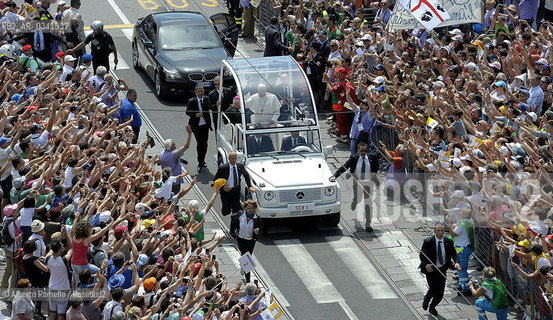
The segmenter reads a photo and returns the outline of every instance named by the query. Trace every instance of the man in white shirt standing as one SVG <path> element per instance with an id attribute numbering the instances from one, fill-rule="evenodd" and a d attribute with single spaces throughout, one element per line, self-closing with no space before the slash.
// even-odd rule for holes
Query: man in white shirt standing
<path id="1" fill-rule="evenodd" d="M 77 18 L 79 23 L 78 26 L 77 31 L 80 39 L 85 39 L 84 27 L 84 23 L 82 17 L 82 16 L 78 10 L 80 9 L 81 5 L 81 0 L 71 0 L 71 8 L 63 12 L 62 19 L 62 23 L 65 28 L 65 33 L 72 33 L 71 26 L 70 22 L 72 18 Z M 82 51 L 86 50 L 83 46 Z"/>
<path id="2" fill-rule="evenodd" d="M 71 75 L 74 69 L 76 58 L 71 55 L 65 55 L 64 60 L 63 70 L 61 74 L 59 80 L 63 83 L 68 80 L 68 76 Z"/>
<path id="3" fill-rule="evenodd" d="M 35 241 L 37 245 L 37 249 L 33 252 L 33 255 L 37 257 L 45 257 L 46 253 L 46 246 L 43 237 L 45 234 L 44 227 L 44 223 L 39 220 L 34 219 L 31 225 L 31 230 L 33 234 L 30 236 L 29 240 L 34 241 Z"/>
<path id="4" fill-rule="evenodd" d="M 69 278 L 69 273 L 67 267 L 67 261 L 70 261 L 71 257 L 70 250 L 67 250 L 67 254 L 63 256 L 64 247 L 59 239 L 51 242 L 50 247 L 53 254 L 48 256 L 46 259 L 46 263 L 50 271 L 49 286 L 48 285 L 50 294 L 49 299 L 49 319 L 54 319 L 61 320 L 65 319 L 65 315 L 68 308 L 68 297 L 70 293 L 69 291 L 71 288 Z M 71 241 L 67 241 L 68 245 L 71 245 Z"/>

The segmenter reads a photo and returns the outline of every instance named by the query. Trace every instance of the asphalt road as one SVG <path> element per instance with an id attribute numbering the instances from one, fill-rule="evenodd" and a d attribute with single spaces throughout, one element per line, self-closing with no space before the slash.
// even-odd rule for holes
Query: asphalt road
<path id="1" fill-rule="evenodd" d="M 287 221 L 271 228 L 255 248 L 254 255 L 261 264 L 277 292 L 284 296 L 284 304 L 296 319 L 394 319 L 414 319 L 418 318 L 379 272 L 343 227 L 328 229 L 314 219 Z M 155 98 L 153 83 L 143 73 L 132 68 L 131 47 L 132 24 L 139 18 L 152 12 L 165 11 L 159 0 L 95 0 L 83 2 L 81 12 L 87 27 L 93 20 L 101 19 L 116 43 L 119 53 L 119 64 L 116 74 L 138 91 L 138 103 L 163 137 L 175 139 L 177 146 L 184 144 L 186 137 L 184 128 L 188 120 L 185 114 L 185 104 L 188 98 L 181 96 L 162 101 Z M 166 0 L 169 7 L 179 10 L 191 10 L 203 12 L 206 17 L 226 9 L 215 0 Z M 211 132 L 206 162 L 209 167 L 198 174 L 199 186 L 203 193 L 209 196 L 212 191 L 210 184 L 216 170 L 215 149 L 215 135 Z M 194 139 L 185 156 L 189 161 L 188 169 L 195 175 L 197 165 L 195 151 L 196 146 Z M 239 49 L 249 56 L 259 56 L 260 47 L 251 44 L 247 46 L 239 45 Z M 219 210 L 221 204 L 217 201 L 214 209 Z M 222 220 L 228 224 L 228 216 Z"/>

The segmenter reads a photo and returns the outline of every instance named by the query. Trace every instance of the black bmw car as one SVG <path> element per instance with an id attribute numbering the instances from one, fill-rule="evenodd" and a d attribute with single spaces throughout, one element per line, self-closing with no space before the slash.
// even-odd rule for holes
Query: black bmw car
<path id="1" fill-rule="evenodd" d="M 156 95 L 161 98 L 171 93 L 180 93 L 193 91 L 196 86 L 203 86 L 207 90 L 213 87 L 213 79 L 219 74 L 221 61 L 234 55 L 237 42 L 239 29 L 230 15 L 223 13 L 219 13 L 208 18 L 199 12 L 177 11 L 154 13 L 138 20 L 134 28 L 133 35 L 132 49 L 133 67 L 142 68 L 155 84 Z"/>

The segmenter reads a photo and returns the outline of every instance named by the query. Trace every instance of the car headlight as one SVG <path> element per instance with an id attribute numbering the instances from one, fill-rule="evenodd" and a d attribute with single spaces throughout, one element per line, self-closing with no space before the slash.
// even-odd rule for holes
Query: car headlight
<path id="1" fill-rule="evenodd" d="M 182 77 L 180 73 L 176 72 L 173 72 L 165 70 L 166 78 L 170 80 L 179 79 Z"/>
<path id="2" fill-rule="evenodd" d="M 224 71 L 224 75 L 225 77 L 229 77 L 233 75 L 232 74 L 231 71 L 227 69 L 227 70 Z"/>
<path id="3" fill-rule="evenodd" d="M 329 197 L 334 195 L 335 191 L 335 188 L 333 187 L 326 187 L 325 190 L 325 195 Z"/>
<path id="4" fill-rule="evenodd" d="M 265 193 L 264 191 L 264 198 L 266 201 L 270 201 L 274 199 L 275 195 L 274 196 L 274 192 L 270 191 L 266 191 Z"/>

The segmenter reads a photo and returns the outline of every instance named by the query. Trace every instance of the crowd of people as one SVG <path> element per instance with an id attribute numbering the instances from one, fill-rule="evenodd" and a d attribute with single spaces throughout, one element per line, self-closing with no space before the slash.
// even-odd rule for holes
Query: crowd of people
<path id="1" fill-rule="evenodd" d="M 181 190 L 187 172 L 183 172 L 180 162 L 189 145 L 194 128 L 188 126 L 181 128 L 188 133 L 187 143 L 178 149 L 171 139 L 163 142 L 163 152 L 153 157 L 144 154 L 156 143 L 151 137 L 140 139 L 141 117 L 135 105 L 139 94 L 122 80 L 110 73 L 109 55 L 113 54 L 117 65 L 117 50 L 112 38 L 104 29 L 101 20 L 91 24 L 92 33 L 85 38 L 79 0 L 63 1 L 26 1 L 19 3 L 1 0 L 0 5 L 1 15 L 0 82 L 2 105 L 0 112 L 0 185 L 2 222 L 0 230 L 0 243 L 3 247 L 5 264 L 1 288 L 13 319 L 165 319 L 260 319 L 267 305 L 264 292 L 257 284 L 239 281 L 236 285 L 228 282 L 213 251 L 226 239 L 204 229 L 205 218 L 219 194 L 217 187 L 205 207 L 195 200 L 184 203 L 178 201 L 190 191 L 196 182 L 195 178 Z M 249 202 L 242 212 L 244 223 L 255 217 L 256 203 Z M 248 237 L 248 232 L 240 223 L 235 227 L 236 236 Z M 44 23 L 40 29 L 31 22 Z M 253 252 L 253 244 L 248 243 L 248 251 Z M 221 192 L 229 192 L 229 187 L 224 186 Z"/>
<path id="2" fill-rule="evenodd" d="M 280 18 L 273 18 L 265 32 L 265 56 L 291 54 L 305 70 L 315 97 L 319 114 L 326 114 L 338 142 L 349 144 L 352 157 L 341 169 L 350 169 L 356 178 L 354 184 L 371 168 L 366 152 L 374 152 L 391 165 L 385 180 L 387 191 L 401 193 L 401 199 L 415 198 L 424 204 L 425 214 L 442 216 L 448 235 L 454 238 L 459 260 L 459 293 L 482 295 L 482 291 L 473 287 L 467 271 L 469 258 L 475 255 L 483 265 L 493 265 L 519 307 L 529 309 L 530 304 L 537 316 L 548 317 L 551 311 L 549 301 L 553 296 L 552 278 L 553 214 L 550 209 L 553 203 L 552 158 L 553 121 L 552 96 L 552 18 L 553 2 L 488 0 L 482 3 L 482 22 L 424 30 L 392 30 L 388 25 L 396 1 L 358 1 L 332 2 L 291 0 L 275 3 L 280 9 Z M 401 189 L 408 179 L 439 182 L 415 195 Z M 426 205 L 429 197 L 440 198 L 441 206 Z M 369 19 L 367 13 L 373 11 L 375 18 Z M 373 231 L 367 222 L 367 230 Z"/>

